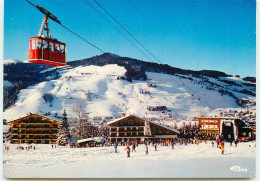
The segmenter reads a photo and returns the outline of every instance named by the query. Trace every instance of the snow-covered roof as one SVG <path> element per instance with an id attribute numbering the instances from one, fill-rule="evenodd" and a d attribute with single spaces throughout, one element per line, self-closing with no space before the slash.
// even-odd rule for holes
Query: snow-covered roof
<path id="1" fill-rule="evenodd" d="M 3 125 L 3 133 L 8 133 L 9 132 L 11 127 L 9 126 L 11 125 Z"/>
<path id="2" fill-rule="evenodd" d="M 130 115 L 125 116 L 114 120 L 107 123 L 109 125 L 123 119 L 128 117 L 133 116 L 137 118 L 141 119 L 148 122 L 162 127 L 178 133 L 180 132 L 175 129 L 161 124 L 148 120 L 147 120 L 143 118 L 141 118 L 135 115 L 130 114 Z"/>
<path id="3" fill-rule="evenodd" d="M 78 140 L 77 139 L 77 143 L 90 142 L 90 141 L 101 142 L 106 140 L 102 137 L 92 137 L 94 138 L 89 138 Z"/>
<path id="4" fill-rule="evenodd" d="M 54 120 L 58 122 L 61 122 L 61 119 L 56 117 L 55 116 L 50 114 L 51 115 L 45 115 L 42 113 L 33 113 L 28 115 L 15 119 L 16 120 L 7 121 L 10 122 L 23 118 L 33 115 L 36 115 L 44 117 L 50 119 Z"/>
<path id="5" fill-rule="evenodd" d="M 49 115 L 45 115 L 42 113 L 38 113 L 35 115 L 37 115 L 51 119 L 56 121 L 61 122 L 61 118 L 55 117 L 55 116 L 51 114 Z"/>

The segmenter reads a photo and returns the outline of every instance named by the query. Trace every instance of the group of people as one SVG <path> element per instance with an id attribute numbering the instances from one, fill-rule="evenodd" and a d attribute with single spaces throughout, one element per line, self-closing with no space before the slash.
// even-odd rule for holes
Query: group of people
<path id="1" fill-rule="evenodd" d="M 224 141 L 219 139 L 216 139 L 217 147 L 218 148 L 222 149 L 221 150 L 221 154 L 224 154 Z M 238 141 L 236 138 L 235 143 L 235 147 L 237 147 Z M 234 141 L 230 140 L 230 146 L 232 146 L 232 142 Z M 214 142 L 212 142 L 212 146 L 214 147 Z"/>
<path id="2" fill-rule="evenodd" d="M 26 151 L 29 151 L 31 149 L 35 150 L 36 148 L 36 147 L 31 145 L 27 147 L 26 145 L 26 147 L 20 146 L 17 147 L 17 150 L 22 150 L 26 149 Z"/>
<path id="3" fill-rule="evenodd" d="M 173 139 L 169 139 L 165 140 L 146 140 L 144 141 L 145 147 L 145 152 L 147 156 L 149 153 L 149 151 L 148 146 L 153 145 L 155 149 L 156 152 L 157 150 L 158 145 L 167 146 L 171 145 L 172 149 L 174 149 L 175 140 Z M 116 142 L 114 143 L 115 153 L 119 152 L 118 151 L 118 145 L 126 146 L 126 149 L 127 157 L 130 157 L 131 149 L 132 147 L 132 152 L 136 152 L 136 146 L 137 148 L 139 143 L 136 139 L 136 141 L 127 141 L 126 143 L 118 142 L 120 143 Z"/>

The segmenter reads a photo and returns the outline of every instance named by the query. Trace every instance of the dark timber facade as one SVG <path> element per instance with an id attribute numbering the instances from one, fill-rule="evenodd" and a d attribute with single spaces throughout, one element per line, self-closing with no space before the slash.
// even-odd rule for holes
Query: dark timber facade
<path id="1" fill-rule="evenodd" d="M 115 142 L 133 140 L 137 140 L 140 142 L 144 141 L 146 139 L 168 139 L 172 138 L 177 137 L 178 131 L 172 128 L 150 121 L 148 121 L 133 115 L 129 115 L 115 120 L 108 123 L 108 125 L 110 128 L 110 140 L 111 142 Z"/>
<path id="2" fill-rule="evenodd" d="M 10 142 L 19 144 L 24 143 L 48 144 L 56 144 L 57 142 L 57 136 L 59 125 L 60 123 L 50 118 L 35 114 L 32 114 L 15 120 L 10 122 L 11 128 L 11 138 Z"/>

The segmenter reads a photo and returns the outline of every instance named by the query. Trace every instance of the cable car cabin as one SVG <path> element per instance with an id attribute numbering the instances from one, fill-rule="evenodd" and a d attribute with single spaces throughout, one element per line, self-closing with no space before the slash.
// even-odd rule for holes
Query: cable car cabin
<path id="1" fill-rule="evenodd" d="M 29 39 L 29 62 L 39 64 L 51 66 L 65 66 L 66 64 L 66 57 L 65 53 L 66 49 L 66 44 L 58 41 L 56 39 L 39 36 L 37 37 L 33 37 Z"/>

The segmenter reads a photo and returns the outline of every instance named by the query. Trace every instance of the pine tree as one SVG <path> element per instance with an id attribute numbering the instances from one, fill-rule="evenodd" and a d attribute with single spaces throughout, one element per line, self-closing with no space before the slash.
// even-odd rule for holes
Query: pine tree
<path id="1" fill-rule="evenodd" d="M 67 117 L 66 109 L 65 108 L 62 116 L 62 120 L 59 128 L 58 137 L 58 144 L 61 145 L 67 145 L 70 141 L 71 136 L 69 130 L 68 118 Z"/>

